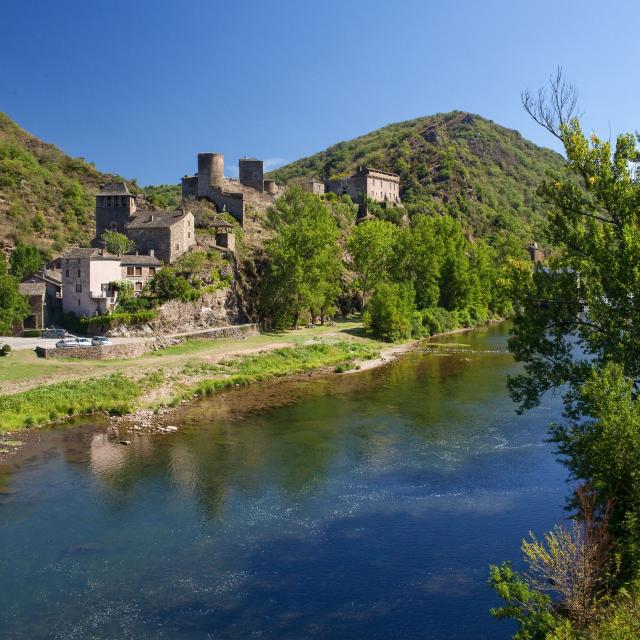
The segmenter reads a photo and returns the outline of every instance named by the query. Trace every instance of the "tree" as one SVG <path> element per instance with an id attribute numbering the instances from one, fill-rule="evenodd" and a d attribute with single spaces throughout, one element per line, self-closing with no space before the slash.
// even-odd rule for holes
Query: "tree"
<path id="1" fill-rule="evenodd" d="M 123 255 L 129 253 L 135 249 L 135 243 L 125 235 L 116 231 L 108 230 L 102 234 L 101 238 L 105 245 L 106 250 L 110 253 L 116 255 Z"/>
<path id="2" fill-rule="evenodd" d="M 14 276 L 20 281 L 38 271 L 39 271 L 43 263 L 46 259 L 45 255 L 37 248 L 28 244 L 18 243 L 11 254 L 9 261 L 9 273 Z"/>
<path id="3" fill-rule="evenodd" d="M 163 268 L 149 281 L 148 286 L 150 291 L 159 299 L 164 301 L 174 299 L 178 299 L 187 302 L 194 299 L 194 290 L 190 283 L 182 276 L 177 276 L 174 270 L 170 268 Z"/>
<path id="4" fill-rule="evenodd" d="M 381 283 L 375 291 L 365 310 L 363 318 L 366 330 L 379 339 L 391 342 L 400 341 L 411 337 L 413 316 L 415 309 L 415 294 L 412 288 L 408 283 L 399 284 Z"/>
<path id="5" fill-rule="evenodd" d="M 266 242 L 267 268 L 261 294 L 261 312 L 266 322 L 274 326 L 297 325 L 303 311 L 308 310 L 312 319 L 333 303 L 339 291 L 339 281 L 342 268 L 340 247 L 338 243 L 339 233 L 336 223 L 329 210 L 318 197 L 297 187 L 293 187 L 278 199 L 268 213 L 270 223 L 276 235 Z"/>
<path id="6" fill-rule="evenodd" d="M 540 91 L 537 98 L 523 98 L 524 106 L 533 118 L 562 140 L 568 160 L 564 171 L 550 172 L 538 191 L 549 208 L 547 234 L 557 253 L 545 269 L 511 259 L 507 282 L 517 312 L 509 345 L 516 359 L 524 364 L 524 373 L 509 380 L 510 391 L 522 411 L 538 404 L 547 390 L 560 389 L 564 397 L 564 422 L 551 427 L 551 436 L 573 479 L 587 483 L 593 492 L 595 518 L 607 518 L 611 543 L 602 566 L 593 572 L 594 584 L 615 577 L 614 588 L 631 584 L 640 577 L 640 365 L 640 187 L 636 138 L 630 134 L 619 135 L 614 145 L 592 134 L 587 139 L 576 116 L 576 91 L 563 80 L 561 72 L 551 81 L 550 92 Z M 578 626 L 584 626 L 586 616 L 571 614 L 572 606 L 564 595 L 566 613 L 578 619 Z M 580 508 L 580 500 L 574 497 L 569 506 Z M 542 583 L 531 583 L 534 590 L 541 591 Z"/>
<path id="7" fill-rule="evenodd" d="M 27 298 L 19 293 L 18 283 L 18 279 L 12 275 L 7 273 L 6 266 L 4 260 L 0 257 L 0 335 L 11 335 L 14 324 L 21 322 L 29 313 L 30 309 Z"/>
<path id="8" fill-rule="evenodd" d="M 356 285 L 360 290 L 363 310 L 365 306 L 367 294 L 381 282 L 388 278 L 390 265 L 397 228 L 390 222 L 378 220 L 364 221 L 356 226 L 348 240 L 347 248 L 352 261 L 352 267 L 357 275 Z"/>

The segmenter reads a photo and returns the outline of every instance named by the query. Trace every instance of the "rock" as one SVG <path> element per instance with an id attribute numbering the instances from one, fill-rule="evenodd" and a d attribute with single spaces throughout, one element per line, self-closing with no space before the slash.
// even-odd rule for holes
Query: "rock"
<path id="1" fill-rule="evenodd" d="M 130 445 L 131 443 L 131 441 L 129 440 L 120 440 L 119 443 L 123 445 Z"/>
<path id="2" fill-rule="evenodd" d="M 165 427 L 165 431 L 168 432 L 175 432 L 179 429 L 175 426 L 170 425 Z"/>

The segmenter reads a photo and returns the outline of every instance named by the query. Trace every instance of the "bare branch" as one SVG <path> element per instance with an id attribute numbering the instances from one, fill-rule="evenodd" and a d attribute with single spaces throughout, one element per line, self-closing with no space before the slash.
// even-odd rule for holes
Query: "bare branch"
<path id="1" fill-rule="evenodd" d="M 523 107 L 533 120 L 546 129 L 558 139 L 562 140 L 561 130 L 562 126 L 568 123 L 572 118 L 581 117 L 582 113 L 578 111 L 578 92 L 575 86 L 567 82 L 564 76 L 562 68 L 558 66 L 555 76 L 549 78 L 548 88 L 543 87 L 539 89 L 536 96 L 528 89 L 521 93 L 521 100 Z"/>

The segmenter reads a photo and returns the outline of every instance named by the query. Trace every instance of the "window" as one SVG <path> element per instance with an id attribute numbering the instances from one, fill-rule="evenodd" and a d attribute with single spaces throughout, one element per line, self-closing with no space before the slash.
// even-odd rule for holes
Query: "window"
<path id="1" fill-rule="evenodd" d="M 76 284 L 76 293 L 81 293 L 82 291 L 82 284 Z"/>
<path id="2" fill-rule="evenodd" d="M 129 265 L 126 269 L 126 275 L 129 276 L 133 276 L 134 274 L 134 267 L 130 266 Z"/>
<path id="3" fill-rule="evenodd" d="M 142 274 L 142 267 L 135 267 L 135 275 L 137 276 L 141 276 Z"/>
<path id="4" fill-rule="evenodd" d="M 81 301 L 79 298 L 77 301 L 77 305 L 80 306 L 81 302 Z"/>
<path id="5" fill-rule="evenodd" d="M 77 271 L 77 277 L 81 277 L 81 271 L 79 268 Z"/>
<path id="6" fill-rule="evenodd" d="M 66 269 L 65 272 L 65 277 L 69 278 L 69 269 Z"/>
<path id="7" fill-rule="evenodd" d="M 154 276 L 156 273 L 156 268 L 154 267 L 149 267 L 149 276 Z"/>
<path id="8" fill-rule="evenodd" d="M 111 206 L 111 196 L 107 196 L 106 200 L 106 204 L 107 206 Z"/>
<path id="9" fill-rule="evenodd" d="M 177 249 L 175 250 L 180 250 L 180 246 L 178 242 L 175 247 Z"/>
<path id="10" fill-rule="evenodd" d="M 135 291 L 142 291 L 143 287 L 143 283 L 141 282 L 135 282 Z"/>
<path id="11" fill-rule="evenodd" d="M 188 232 L 188 238 L 191 238 L 191 232 Z"/>

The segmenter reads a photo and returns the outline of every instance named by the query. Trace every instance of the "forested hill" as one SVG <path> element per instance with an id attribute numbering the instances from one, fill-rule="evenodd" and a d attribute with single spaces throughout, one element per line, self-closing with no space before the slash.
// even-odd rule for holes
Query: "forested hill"
<path id="1" fill-rule="evenodd" d="M 6 115 L 0 112 L 0 245 L 13 245 L 20 240 L 58 251 L 62 250 L 68 243 L 86 243 L 93 237 L 95 196 L 100 184 L 111 181 L 120 177 L 97 171 L 95 167 L 81 158 L 72 158 L 55 146 L 42 141 L 21 128 Z M 150 192 L 145 194 L 150 201 L 160 200 L 155 204 L 162 205 L 162 188 L 152 188 Z M 133 181 L 128 181 L 131 191 L 137 194 L 140 190 Z"/>
<path id="2" fill-rule="evenodd" d="M 539 147 L 525 139 L 516 131 L 505 128 L 477 115 L 455 111 L 389 125 L 360 137 L 333 145 L 324 151 L 292 163 L 272 172 L 269 176 L 284 184 L 301 177 L 327 178 L 350 174 L 362 165 L 398 173 L 401 179 L 402 197 L 410 212 L 421 210 L 451 214 L 461 218 L 466 228 L 477 235 L 487 235 L 500 229 L 514 233 L 524 240 L 530 239 L 538 233 L 538 227 L 543 218 L 542 206 L 534 193 L 547 168 L 558 169 L 564 161 L 560 155 L 550 150 Z"/>

